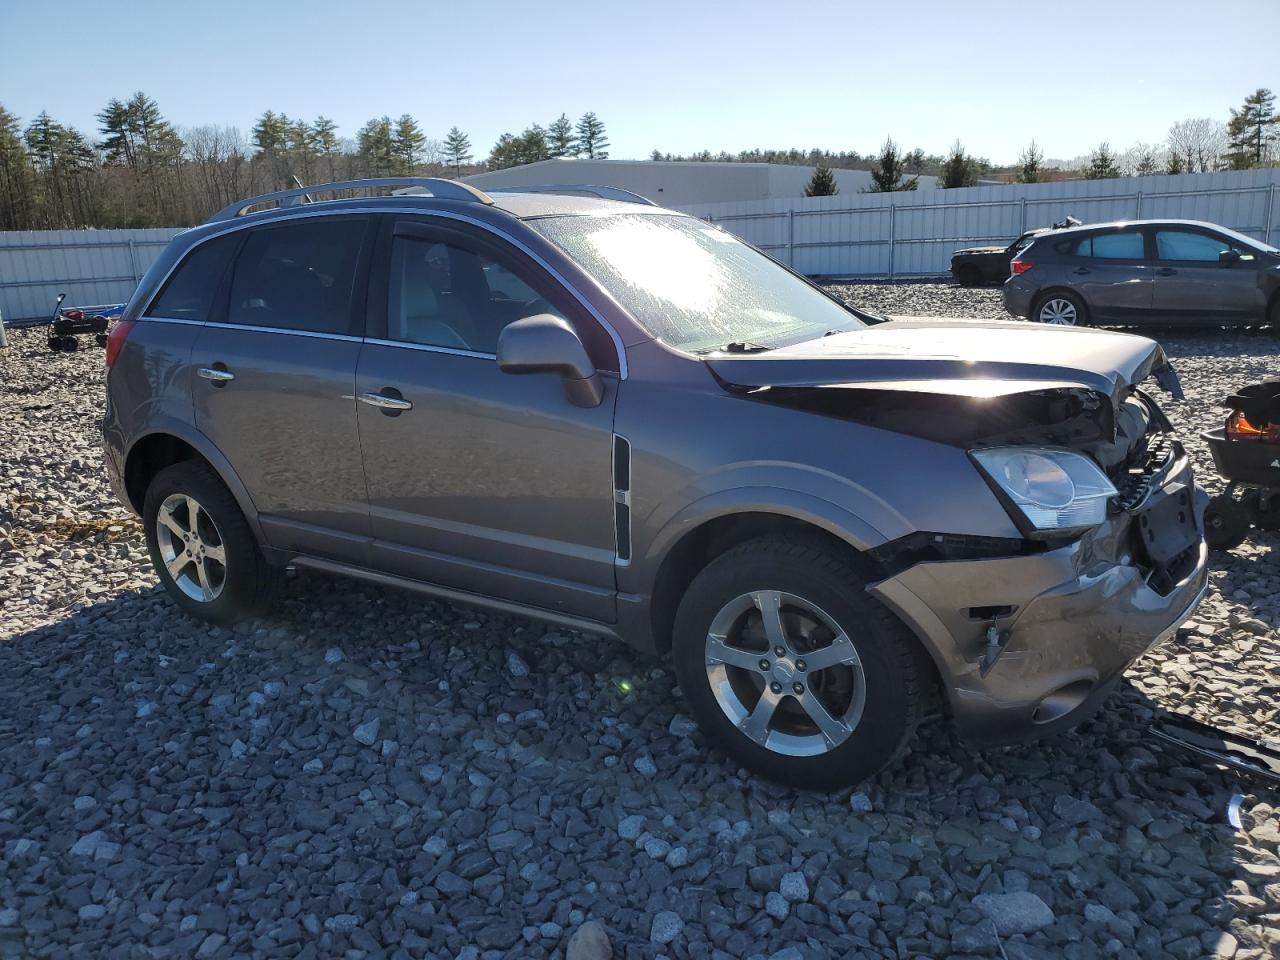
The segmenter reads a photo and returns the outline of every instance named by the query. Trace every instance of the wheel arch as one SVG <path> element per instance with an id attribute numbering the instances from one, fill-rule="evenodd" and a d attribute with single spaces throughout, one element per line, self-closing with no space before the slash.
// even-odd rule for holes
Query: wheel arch
<path id="1" fill-rule="evenodd" d="M 1069 286 L 1061 284 L 1056 284 L 1037 291 L 1031 302 L 1030 319 L 1035 323 L 1041 307 L 1045 301 L 1055 294 L 1063 294 L 1068 295 L 1079 302 L 1084 311 L 1083 323 L 1088 323 L 1092 316 L 1092 308 L 1086 297 L 1079 291 Z M 1084 324 L 1077 322 L 1077 327 Z"/>

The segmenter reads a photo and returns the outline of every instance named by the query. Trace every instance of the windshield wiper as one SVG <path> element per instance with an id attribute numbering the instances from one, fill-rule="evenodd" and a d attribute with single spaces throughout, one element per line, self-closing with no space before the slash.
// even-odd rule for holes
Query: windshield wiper
<path id="1" fill-rule="evenodd" d="M 771 348 L 755 342 L 746 340 L 730 341 L 722 348 L 725 353 L 755 353 L 768 351 Z"/>

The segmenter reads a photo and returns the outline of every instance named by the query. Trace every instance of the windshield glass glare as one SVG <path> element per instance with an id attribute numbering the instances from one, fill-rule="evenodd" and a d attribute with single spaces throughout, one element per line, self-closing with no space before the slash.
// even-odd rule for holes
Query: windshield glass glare
<path id="1" fill-rule="evenodd" d="M 730 234 L 689 216 L 623 214 L 603 217 L 576 216 L 548 217 L 529 223 L 573 258 L 658 339 L 685 352 L 702 353 L 723 349 L 730 343 L 747 343 L 773 348 L 819 337 L 830 331 L 860 329 L 866 325 L 836 302 Z"/>

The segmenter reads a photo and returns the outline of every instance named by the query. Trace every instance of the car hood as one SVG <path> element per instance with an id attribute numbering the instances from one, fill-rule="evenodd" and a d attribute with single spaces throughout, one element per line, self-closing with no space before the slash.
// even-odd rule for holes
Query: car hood
<path id="1" fill-rule="evenodd" d="M 966 248 L 954 251 L 953 256 L 962 255 L 985 254 L 994 254 L 1007 252 L 1007 246 L 985 246 Z"/>
<path id="2" fill-rule="evenodd" d="M 703 358 L 723 385 L 741 390 L 765 388 L 839 388 L 900 391 L 980 398 L 1065 388 L 1097 391 L 1118 404 L 1129 390 L 1155 372 L 1164 388 L 1178 397 L 1176 380 L 1159 344 L 1147 338 L 1122 333 L 1005 321 L 971 321 L 936 318 L 894 317 L 887 322 L 856 331 L 835 334 L 758 354 L 739 356 L 713 354 Z"/>

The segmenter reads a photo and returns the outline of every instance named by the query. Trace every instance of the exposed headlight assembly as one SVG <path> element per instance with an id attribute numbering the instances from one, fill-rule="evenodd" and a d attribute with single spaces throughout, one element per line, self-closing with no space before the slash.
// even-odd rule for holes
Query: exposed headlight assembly
<path id="1" fill-rule="evenodd" d="M 1080 531 L 1098 525 L 1106 519 L 1108 500 L 1118 493 L 1103 471 L 1089 458 L 1075 451 L 1053 448 L 1025 447 L 1003 447 L 971 451 L 971 456 L 998 488 L 1004 492 L 1034 531 L 1046 533 L 1064 533 Z"/>

